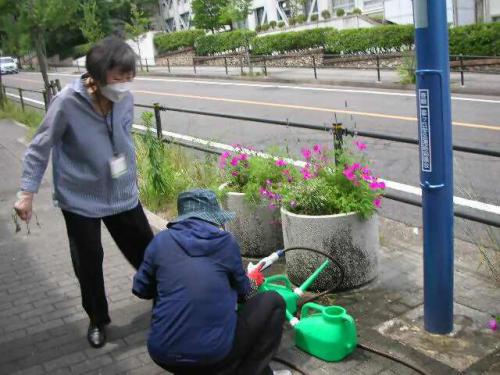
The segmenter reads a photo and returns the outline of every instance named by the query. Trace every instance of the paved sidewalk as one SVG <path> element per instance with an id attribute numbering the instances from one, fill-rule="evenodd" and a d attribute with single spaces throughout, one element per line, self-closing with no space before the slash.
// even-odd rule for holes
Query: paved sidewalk
<path id="1" fill-rule="evenodd" d="M 165 373 L 150 360 L 145 347 L 151 302 L 136 299 L 130 292 L 133 270 L 118 251 L 105 230 L 102 235 L 105 252 L 105 278 L 112 320 L 108 343 L 103 349 L 91 349 L 84 338 L 88 323 L 80 304 L 79 289 L 72 270 L 61 212 L 52 207 L 50 176 L 46 177 L 34 204 L 42 228 L 33 225 L 29 237 L 23 225 L 22 232 L 15 235 L 11 208 L 17 189 L 24 145 L 19 142 L 26 130 L 7 121 L 0 120 L 0 276 L 0 374 L 32 375 L 41 374 L 154 374 Z M 400 223 L 381 220 L 380 274 L 377 280 L 363 288 L 335 295 L 329 302 L 344 305 L 357 322 L 360 342 L 396 356 L 420 368 L 429 374 L 454 374 L 462 371 L 468 374 L 500 374 L 500 334 L 487 329 L 488 314 L 499 313 L 500 291 L 488 277 L 475 271 L 477 258 L 466 257 L 463 261 L 459 248 L 455 275 L 456 333 L 444 337 L 425 334 L 421 329 L 422 282 L 421 237 Z M 287 328 L 278 356 L 295 364 L 311 375 L 350 374 L 412 374 L 416 372 L 381 356 L 359 349 L 341 363 L 325 363 L 294 348 L 291 329 Z M 279 364 L 273 364 L 274 368 L 284 368 Z"/>
<path id="2" fill-rule="evenodd" d="M 377 71 L 373 69 L 344 69 L 322 68 L 317 70 L 317 80 L 314 76 L 313 68 L 267 68 L 267 76 L 264 76 L 262 67 L 255 67 L 254 72 L 260 75 L 252 77 L 242 76 L 240 67 L 228 67 L 227 75 L 224 67 L 212 66 L 196 66 L 196 73 L 192 66 L 172 66 L 170 70 L 165 66 L 152 66 L 147 73 L 145 66 L 143 71 L 138 71 L 138 75 L 158 75 L 174 77 L 192 78 L 217 79 L 248 80 L 262 82 L 270 82 L 296 84 L 306 83 L 311 84 L 345 86 L 361 87 L 377 89 L 415 90 L 413 85 L 407 85 L 401 84 L 398 72 L 394 70 L 380 70 L 381 81 L 377 82 Z M 485 95 L 500 95 L 500 74 L 493 74 L 464 72 L 464 86 L 461 86 L 460 73 L 452 72 L 450 80 L 450 86 L 453 93 Z M 58 68 L 57 72 L 79 72 L 74 68 Z M 248 74 L 248 68 L 244 67 L 244 72 Z M 84 71 L 80 67 L 80 72 Z"/>

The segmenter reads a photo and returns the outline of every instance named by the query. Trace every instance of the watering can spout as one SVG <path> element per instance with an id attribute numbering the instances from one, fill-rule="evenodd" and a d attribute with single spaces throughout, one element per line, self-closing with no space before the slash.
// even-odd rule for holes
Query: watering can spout
<path id="1" fill-rule="evenodd" d="M 308 279 L 304 281 L 304 282 L 300 287 L 295 290 L 295 293 L 301 295 L 314 283 L 320 274 L 329 264 L 329 260 L 326 260 L 326 261 L 322 263 L 320 267 L 311 275 L 310 275 Z"/>

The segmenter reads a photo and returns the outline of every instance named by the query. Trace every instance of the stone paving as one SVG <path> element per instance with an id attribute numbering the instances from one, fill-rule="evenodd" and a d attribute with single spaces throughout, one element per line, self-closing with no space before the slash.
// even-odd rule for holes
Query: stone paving
<path id="1" fill-rule="evenodd" d="M 88 322 L 80 304 L 79 289 L 72 270 L 64 224 L 60 213 L 51 203 L 50 172 L 46 177 L 34 204 L 40 227 L 33 222 L 28 236 L 24 224 L 20 233 L 15 234 L 11 208 L 17 189 L 24 146 L 21 141 L 26 129 L 7 121 L 0 122 L 0 374 L 32 375 L 43 374 L 154 374 L 166 373 L 150 360 L 145 345 L 150 316 L 151 302 L 136 299 L 130 292 L 133 270 L 117 250 L 107 232 L 103 229 L 103 244 L 105 251 L 105 280 L 112 320 L 108 333 L 108 344 L 102 349 L 89 348 L 85 338 Z M 499 313 L 500 290 L 487 275 L 476 271 L 478 257 L 457 258 L 455 275 L 456 331 L 446 337 L 424 334 L 421 325 L 421 310 L 423 300 L 421 238 L 403 224 L 382 219 L 382 245 L 379 256 L 380 273 L 376 281 L 362 288 L 332 296 L 322 302 L 340 304 L 356 319 L 361 343 L 393 355 L 416 366 L 428 374 L 500 374 L 500 334 L 486 328 L 488 314 Z M 292 331 L 287 327 L 278 357 L 293 363 L 309 374 L 413 374 L 417 372 L 382 356 L 360 349 L 340 363 L 325 363 L 294 348 Z M 275 369 L 284 368 L 282 364 L 272 363 Z M 458 255 L 463 244 L 458 242 Z M 161 226 L 157 218 L 154 225 Z"/>

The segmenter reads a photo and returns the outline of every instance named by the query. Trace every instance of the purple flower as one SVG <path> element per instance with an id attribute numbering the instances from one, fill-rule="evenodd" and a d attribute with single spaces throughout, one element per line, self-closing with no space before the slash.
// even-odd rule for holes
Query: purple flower
<path id="1" fill-rule="evenodd" d="M 367 145 L 366 144 L 359 141 L 354 141 L 354 143 L 358 149 L 360 151 L 364 151 L 367 147 Z"/>
<path id="2" fill-rule="evenodd" d="M 276 166 L 281 167 L 288 165 L 286 164 L 288 163 L 284 160 L 280 159 L 276 161 L 275 164 Z"/>
<path id="3" fill-rule="evenodd" d="M 296 207 L 297 203 L 295 200 L 293 200 L 290 202 L 290 206 L 293 208 Z"/>
<path id="4" fill-rule="evenodd" d="M 239 161 L 238 157 L 233 157 L 231 161 L 231 165 L 233 166 L 237 166 Z"/>
<path id="5" fill-rule="evenodd" d="M 306 148 L 303 148 L 301 151 L 301 152 L 303 156 L 306 160 L 310 160 L 310 159 L 312 155 L 311 150 Z"/>
<path id="6" fill-rule="evenodd" d="M 488 323 L 488 327 L 493 331 L 497 331 L 498 327 L 498 323 L 496 319 L 491 319 Z"/>
<path id="7" fill-rule="evenodd" d="M 272 184 L 272 180 L 268 179 L 267 178 L 266 183 L 267 185 L 271 185 Z"/>
<path id="8" fill-rule="evenodd" d="M 381 206 L 381 199 L 379 198 L 377 198 L 373 200 L 373 203 L 375 207 L 380 208 Z"/>

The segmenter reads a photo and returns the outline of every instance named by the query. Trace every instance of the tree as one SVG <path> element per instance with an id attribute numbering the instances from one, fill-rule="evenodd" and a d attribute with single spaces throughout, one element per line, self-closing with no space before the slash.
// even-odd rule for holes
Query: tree
<path id="1" fill-rule="evenodd" d="M 233 23 L 239 24 L 241 23 L 245 23 L 248 17 L 252 10 L 252 0 L 229 0 L 227 4 L 222 11 L 220 19 L 222 25 L 229 24 L 232 30 Z"/>
<path id="2" fill-rule="evenodd" d="M 105 36 L 102 25 L 97 15 L 97 5 L 96 0 L 92 0 L 87 3 L 81 5 L 83 12 L 83 18 L 80 24 L 80 29 L 84 37 L 87 41 L 87 48 L 88 48 L 95 43 L 100 40 Z"/>
<path id="3" fill-rule="evenodd" d="M 143 34 L 147 31 L 147 27 L 149 23 L 149 19 L 146 17 L 144 17 L 144 14 L 141 9 L 138 8 L 136 4 L 132 3 L 131 6 L 131 12 L 130 23 L 126 24 L 125 28 L 127 33 L 132 40 L 136 43 L 138 51 L 140 65 L 141 71 L 143 70 L 141 53 L 140 46 L 141 39 Z"/>
<path id="4" fill-rule="evenodd" d="M 192 5 L 192 10 L 194 14 L 194 18 L 193 20 L 194 24 L 197 28 L 210 30 L 213 32 L 218 29 L 224 25 L 224 21 L 221 17 L 223 13 L 224 8 L 228 5 L 229 0 L 193 0 Z"/>

